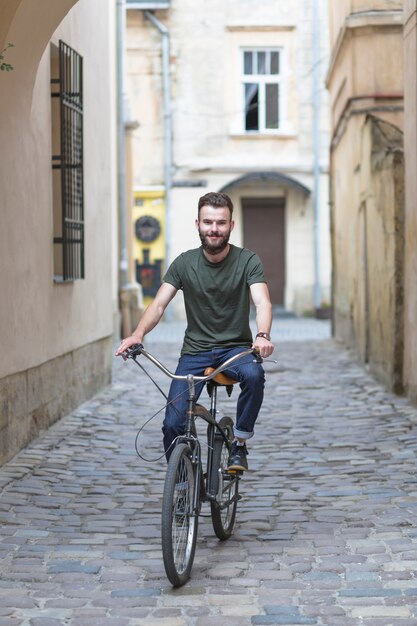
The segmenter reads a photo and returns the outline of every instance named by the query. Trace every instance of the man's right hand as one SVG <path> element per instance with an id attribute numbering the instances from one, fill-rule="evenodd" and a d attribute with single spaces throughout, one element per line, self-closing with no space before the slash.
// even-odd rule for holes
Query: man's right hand
<path id="1" fill-rule="evenodd" d="M 155 327 L 161 318 L 167 305 L 177 293 L 177 289 L 169 283 L 162 283 L 154 299 L 146 309 L 140 320 L 138 325 L 133 334 L 123 339 L 119 347 L 116 351 L 115 356 L 122 356 L 126 361 L 125 351 L 133 345 L 142 343 L 143 337 Z"/>
<path id="2" fill-rule="evenodd" d="M 133 335 L 131 335 L 122 340 L 121 344 L 120 345 L 117 349 L 115 353 L 115 356 L 122 356 L 126 361 L 126 356 L 123 354 L 132 346 L 141 343 L 141 341 L 137 336 Z"/>

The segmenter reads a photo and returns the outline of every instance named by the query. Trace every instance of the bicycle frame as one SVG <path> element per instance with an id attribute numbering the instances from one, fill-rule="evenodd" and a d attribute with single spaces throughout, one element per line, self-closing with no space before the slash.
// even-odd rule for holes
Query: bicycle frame
<path id="1" fill-rule="evenodd" d="M 165 570 L 168 578 L 175 588 L 186 583 L 190 575 L 195 553 L 200 511 L 203 501 L 209 501 L 214 532 L 220 541 L 228 539 L 233 532 L 239 495 L 239 482 L 241 472 L 228 469 L 228 460 L 230 448 L 233 438 L 233 419 L 227 416 L 221 418 L 220 423 L 216 421 L 217 386 L 225 384 L 229 391 L 228 385 L 234 383 L 230 379 L 214 380 L 221 373 L 242 357 L 252 355 L 258 363 L 263 361 L 253 349 L 244 350 L 228 359 L 216 369 L 206 376 L 182 375 L 174 374 L 143 348 L 143 344 L 137 344 L 124 353 L 125 357 L 134 359 L 137 364 L 136 355 L 142 354 L 170 378 L 186 382 L 186 390 L 188 394 L 185 405 L 186 412 L 184 434 L 177 437 L 174 441 L 166 472 L 162 502 L 161 521 L 161 543 Z M 207 475 L 203 475 L 202 450 L 196 427 L 196 417 L 201 417 L 208 424 L 207 433 L 208 440 Z M 211 398 L 210 411 L 196 402 L 196 382 L 203 383 L 213 380 L 208 390 Z M 159 390 L 164 394 L 154 381 Z"/>
<path id="2" fill-rule="evenodd" d="M 196 406 L 195 391 L 195 382 L 207 382 L 213 379 L 235 362 L 246 356 L 253 355 L 258 362 L 262 363 L 262 359 L 253 348 L 245 350 L 238 354 L 233 356 L 228 359 L 210 374 L 206 376 L 182 375 L 177 375 L 171 372 L 157 359 L 146 350 L 142 344 L 136 344 L 130 348 L 126 357 L 135 360 L 137 355 L 141 354 L 149 360 L 171 379 L 186 381 L 188 386 L 188 394 L 185 433 L 191 431 L 189 420 L 193 418 L 193 410 Z M 213 422 L 216 427 L 222 434 L 223 438 L 226 438 L 221 428 L 216 422 L 214 413 L 212 416 Z M 207 422 L 212 420 L 204 418 Z"/>
<path id="3" fill-rule="evenodd" d="M 205 376 L 183 375 L 177 375 L 171 372 L 157 359 L 146 350 L 141 343 L 132 346 L 127 356 L 135 361 L 138 354 L 142 354 L 170 378 L 187 382 L 188 392 L 185 428 L 184 434 L 177 439 L 177 443 L 184 442 L 188 444 L 192 452 L 191 462 L 196 466 L 196 478 L 199 486 L 196 490 L 193 506 L 194 513 L 198 514 L 201 501 L 211 501 L 216 502 L 216 494 L 211 493 L 212 457 L 211 452 L 213 448 L 216 432 L 220 433 L 224 441 L 228 444 L 228 440 L 223 428 L 216 422 L 217 386 L 213 386 L 210 411 L 197 404 L 195 392 L 195 382 L 209 382 L 235 362 L 246 356 L 252 355 L 259 362 L 263 362 L 260 356 L 251 348 L 229 358 L 210 374 Z M 201 444 L 195 433 L 194 417 L 200 417 L 209 424 L 209 451 L 207 459 L 207 482 L 201 479 L 203 475 L 201 453 Z"/>

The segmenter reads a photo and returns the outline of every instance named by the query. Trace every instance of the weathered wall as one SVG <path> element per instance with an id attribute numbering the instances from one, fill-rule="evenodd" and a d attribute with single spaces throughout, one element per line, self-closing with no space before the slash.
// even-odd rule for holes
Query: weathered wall
<path id="1" fill-rule="evenodd" d="M 402 389 L 403 334 L 404 214 L 404 176 L 403 135 L 399 129 L 373 116 L 353 119 L 333 161 L 334 194 L 339 206 L 334 216 L 335 259 L 334 300 L 334 326 L 336 336 L 355 349 L 360 359 L 369 365 L 374 374 L 397 393 Z M 353 133 L 360 139 L 354 144 L 349 140 Z"/>
<path id="2" fill-rule="evenodd" d="M 332 48 L 327 81 L 330 94 L 332 123 L 331 172 L 334 334 L 356 350 L 360 360 L 369 364 L 373 372 L 393 390 L 401 392 L 403 381 L 403 338 L 404 224 L 403 81 L 402 1 L 382 2 L 375 0 L 346 0 L 339 3 L 330 2 Z"/>
<path id="3" fill-rule="evenodd" d="M 365 213 L 364 249 L 366 269 L 365 283 L 366 295 L 366 356 L 372 370 L 395 392 L 402 392 L 403 336 L 403 290 L 404 268 L 404 172 L 403 134 L 398 128 L 369 116 L 364 128 L 363 152 L 361 161 L 364 175 L 361 176 L 361 205 Z"/>
<path id="4" fill-rule="evenodd" d="M 404 47 L 405 69 L 405 131 L 404 135 L 406 167 L 405 174 L 405 206 L 406 232 L 405 236 L 404 325 L 404 382 L 407 393 L 413 401 L 417 403 L 417 253 L 417 110 L 417 0 L 404 0 Z"/>

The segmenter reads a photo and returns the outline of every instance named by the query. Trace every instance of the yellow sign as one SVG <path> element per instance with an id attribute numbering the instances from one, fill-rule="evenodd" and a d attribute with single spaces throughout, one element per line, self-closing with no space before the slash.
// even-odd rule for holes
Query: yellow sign
<path id="1" fill-rule="evenodd" d="M 132 212 L 133 244 L 133 251 L 136 279 L 142 286 L 145 306 L 150 303 L 160 285 L 165 269 L 164 265 L 165 249 L 165 195 L 163 189 L 146 189 L 134 191 L 134 204 Z"/>

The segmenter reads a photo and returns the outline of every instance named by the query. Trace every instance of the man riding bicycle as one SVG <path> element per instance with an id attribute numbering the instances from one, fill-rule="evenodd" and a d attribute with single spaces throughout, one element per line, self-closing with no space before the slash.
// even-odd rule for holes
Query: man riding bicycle
<path id="1" fill-rule="evenodd" d="M 123 340 L 115 355 L 121 355 L 132 345 L 143 342 L 144 336 L 152 330 L 160 320 L 167 306 L 179 289 L 183 290 L 187 321 L 187 326 L 176 374 L 202 375 L 207 367 L 216 367 L 232 356 L 252 346 L 264 359 L 272 354 L 274 347 L 269 337 L 272 321 L 272 308 L 261 262 L 257 254 L 229 243 L 230 234 L 234 227 L 232 201 L 225 193 L 209 192 L 200 198 L 198 204 L 198 216 L 195 222 L 202 245 L 178 256 L 169 267 L 154 300 L 147 308 L 133 334 Z M 239 382 L 241 390 L 238 400 L 234 438 L 229 459 L 229 470 L 248 470 L 246 441 L 253 436 L 255 423 L 263 400 L 265 378 L 262 366 L 251 358 L 249 361 L 235 364 L 223 373 Z M 183 434 L 186 408 L 186 383 L 174 380 L 171 384 L 163 427 L 165 453 L 168 460 L 174 439 Z M 249 322 L 250 298 L 255 305 L 256 313 L 257 334 L 253 341 Z M 196 384 L 196 398 L 202 391 L 202 384 Z"/>

